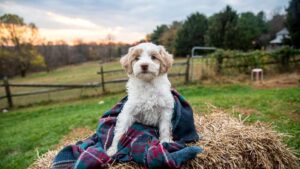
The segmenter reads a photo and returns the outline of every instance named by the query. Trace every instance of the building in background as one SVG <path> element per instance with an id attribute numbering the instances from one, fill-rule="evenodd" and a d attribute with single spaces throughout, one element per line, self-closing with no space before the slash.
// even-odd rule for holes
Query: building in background
<path id="1" fill-rule="evenodd" d="M 271 40 L 270 43 L 270 47 L 268 48 L 273 49 L 277 49 L 277 48 L 282 46 L 285 45 L 287 39 L 288 40 L 290 39 L 289 32 L 287 29 L 288 28 L 283 28 L 283 29 L 276 33 L 276 35 L 275 39 Z"/>

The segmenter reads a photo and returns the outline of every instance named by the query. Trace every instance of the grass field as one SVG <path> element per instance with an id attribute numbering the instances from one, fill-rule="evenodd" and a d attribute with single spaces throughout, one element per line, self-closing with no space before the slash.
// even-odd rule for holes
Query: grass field
<path id="1" fill-rule="evenodd" d="M 60 68 L 54 70 L 48 73 L 46 72 L 41 72 L 29 74 L 26 78 L 16 77 L 8 80 L 10 83 L 14 83 L 47 84 L 85 84 L 89 83 L 100 82 L 100 76 L 96 73 L 100 70 L 100 66 L 97 61 L 93 61 L 75 65 L 67 66 Z M 36 103 L 42 103 L 60 100 L 64 100 L 73 99 L 92 96 L 95 95 L 99 95 L 102 93 L 101 88 L 85 88 L 79 89 L 69 90 L 47 94 L 42 94 L 29 96 L 15 97 L 13 99 L 15 106 L 21 106 Z M 27 92 L 42 90 L 48 89 L 46 88 L 37 88 L 11 87 L 12 93 Z M 108 70 L 121 69 L 121 66 L 119 60 L 103 64 L 104 70 Z M 115 79 L 127 77 L 124 71 L 120 73 L 115 73 L 105 74 L 105 81 Z M 107 91 L 119 91 L 124 90 L 124 84 L 110 84 L 106 86 Z M 185 67 L 183 66 L 172 67 L 172 72 L 181 73 L 185 73 Z M 174 85 L 182 83 L 185 77 L 176 77 L 171 79 Z M 7 103 L 6 99 L 2 99 L 0 102 L 0 109 L 6 107 Z M 5 95 L 4 89 L 2 86 L 0 89 L 0 97 Z M 185 58 L 176 59 L 175 63 L 176 62 L 183 62 L 187 60 Z"/>
<path id="2" fill-rule="evenodd" d="M 14 169 L 25 168 L 33 162 L 36 157 L 37 151 L 41 154 L 54 147 L 62 137 L 75 128 L 82 127 L 86 127 L 95 130 L 98 119 L 103 112 L 115 104 L 125 93 L 103 96 L 96 98 L 91 98 L 82 100 L 61 102 L 53 104 L 43 105 L 13 110 L 9 112 L 0 114 L 0 168 L 7 169 L 5 168 Z M 211 104 L 219 107 L 229 113 L 236 115 L 240 113 L 244 115 L 250 115 L 247 122 L 251 123 L 258 120 L 272 124 L 280 132 L 288 133 L 293 137 L 286 141 L 289 146 L 294 148 L 300 153 L 300 87 L 277 89 L 256 89 L 246 85 L 226 85 L 210 86 L 190 85 L 178 87 L 177 90 L 186 97 L 193 107 L 196 113 L 210 113 L 207 104 Z M 102 100 L 105 104 L 97 104 Z"/>

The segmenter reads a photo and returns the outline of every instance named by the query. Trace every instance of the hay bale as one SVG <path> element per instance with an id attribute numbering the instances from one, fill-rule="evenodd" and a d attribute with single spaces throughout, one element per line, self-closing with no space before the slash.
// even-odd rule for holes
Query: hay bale
<path id="1" fill-rule="evenodd" d="M 55 146 L 54 150 L 50 150 L 44 154 L 40 156 L 38 150 L 37 153 L 37 158 L 35 162 L 28 167 L 28 169 L 49 169 L 52 161 L 58 152 L 59 151 L 64 147 L 71 144 L 75 144 L 77 141 L 82 140 L 83 140 L 94 133 L 95 132 L 87 128 L 77 128 L 75 129 L 74 129 L 67 135 Z"/>
<path id="2" fill-rule="evenodd" d="M 270 125 L 263 124 L 258 122 L 250 125 L 244 124 L 243 120 L 232 117 L 220 110 L 213 108 L 211 114 L 203 116 L 195 116 L 195 121 L 197 129 L 203 137 L 201 141 L 190 145 L 197 145 L 204 148 L 205 152 L 199 155 L 194 159 L 188 162 L 183 168 L 187 169 L 194 168 L 258 168 L 262 169 L 263 168 L 267 169 L 276 168 L 281 169 L 286 168 L 293 169 L 300 168 L 299 163 L 299 159 L 294 155 L 293 151 L 286 146 L 282 141 L 288 136 L 274 131 Z M 48 152 L 42 156 L 28 168 L 35 169 L 49 168 L 51 162 L 55 155 L 61 148 L 61 146 L 53 151 Z M 109 168 L 117 169 L 121 169 L 143 168 L 132 162 L 124 164 L 112 164 Z"/>
<path id="3" fill-rule="evenodd" d="M 272 168 L 284 169 L 288 168 L 293 169 L 299 168 L 299 159 L 294 154 L 294 152 L 283 143 L 283 139 L 289 136 L 274 131 L 270 125 L 263 124 L 258 122 L 254 124 L 248 125 L 244 124 L 244 120 L 233 118 L 220 110 L 214 109 L 212 114 L 205 116 L 195 116 L 197 129 L 203 136 L 202 140 L 192 145 L 197 145 L 204 148 L 205 152 L 201 154 L 199 154 L 197 158 L 190 161 L 184 168 L 245 168 L 274 169 Z"/>

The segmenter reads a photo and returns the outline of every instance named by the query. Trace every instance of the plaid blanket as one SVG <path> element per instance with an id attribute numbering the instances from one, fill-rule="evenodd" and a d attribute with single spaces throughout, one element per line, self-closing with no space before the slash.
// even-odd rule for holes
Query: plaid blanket
<path id="1" fill-rule="evenodd" d="M 124 98 L 116 105 L 108 111 L 100 118 L 98 127 L 96 133 L 88 139 L 79 142 L 74 145 L 70 145 L 64 148 L 57 154 L 52 163 L 51 169 L 75 168 L 77 169 L 98 168 L 105 167 L 114 162 L 124 162 L 133 161 L 147 168 L 180 168 L 184 162 L 195 157 L 197 153 L 203 152 L 201 148 L 196 146 L 187 147 L 185 143 L 196 141 L 200 138 L 199 137 L 195 129 L 192 109 L 182 96 L 173 89 L 172 92 L 175 102 L 174 113 L 172 119 L 172 124 L 173 128 L 172 132 L 175 142 L 171 143 L 160 143 L 158 129 L 154 127 L 146 126 L 139 123 L 134 123 L 122 137 L 119 142 L 118 147 L 118 151 L 114 156 L 110 157 L 106 154 L 106 150 L 110 147 L 113 137 L 113 133 L 116 121 L 116 118 L 121 111 L 128 97 Z"/>

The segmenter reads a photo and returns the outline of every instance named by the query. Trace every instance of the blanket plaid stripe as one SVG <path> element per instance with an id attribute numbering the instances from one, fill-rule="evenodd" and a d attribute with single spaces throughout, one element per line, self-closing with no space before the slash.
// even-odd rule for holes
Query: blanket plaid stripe
<path id="1" fill-rule="evenodd" d="M 173 138 L 176 142 L 168 143 L 160 143 L 158 130 L 156 127 L 146 126 L 139 123 L 134 123 L 121 138 L 118 145 L 118 151 L 114 156 L 110 157 L 106 154 L 106 150 L 110 147 L 113 139 L 115 123 L 116 123 L 117 116 L 121 111 L 128 97 L 124 98 L 110 110 L 108 111 L 100 118 L 97 130 L 95 134 L 87 139 L 79 142 L 74 145 L 70 145 L 62 149 L 53 160 L 51 168 L 56 169 L 74 168 L 77 169 L 88 169 L 105 167 L 114 162 L 124 162 L 133 161 L 141 165 L 145 168 L 180 168 L 186 161 L 195 157 L 197 153 L 203 152 L 201 148 L 196 146 L 187 147 L 185 143 L 199 140 L 199 137 L 195 129 L 192 110 L 190 106 L 180 94 L 174 90 L 171 91 L 175 100 L 174 114 L 172 119 L 173 131 Z"/>

